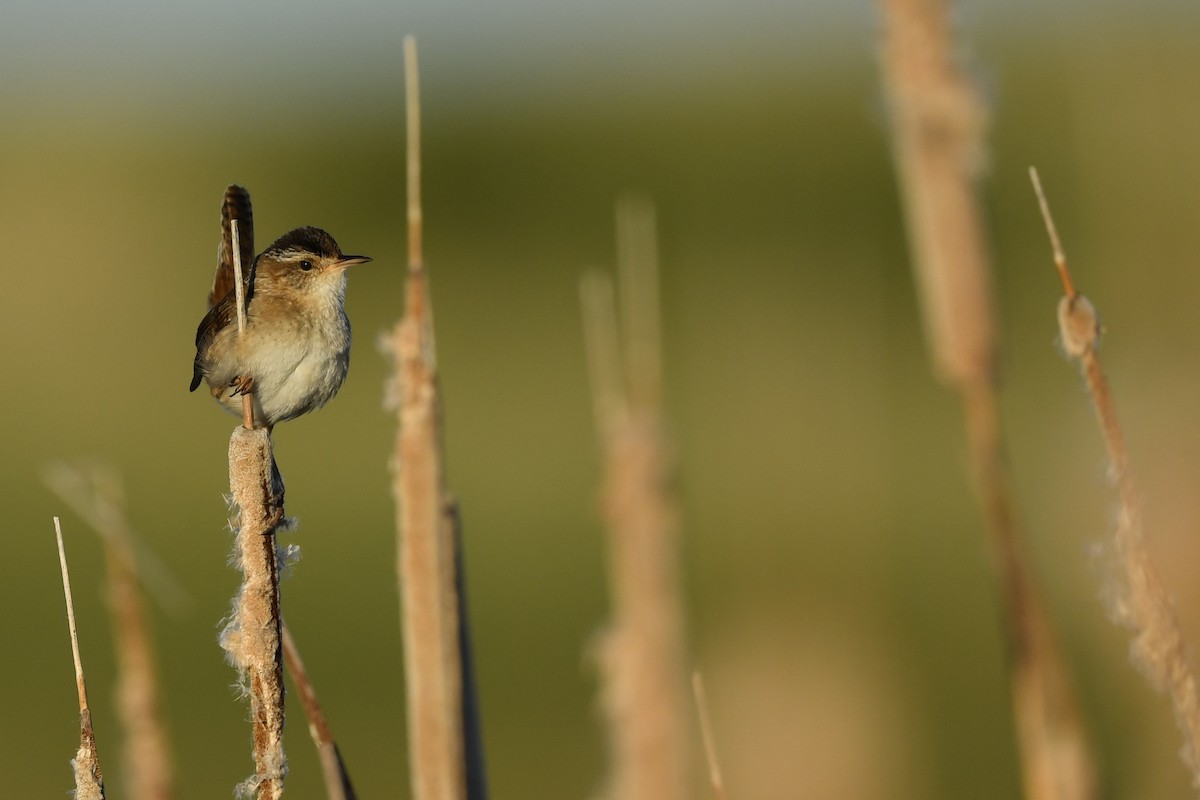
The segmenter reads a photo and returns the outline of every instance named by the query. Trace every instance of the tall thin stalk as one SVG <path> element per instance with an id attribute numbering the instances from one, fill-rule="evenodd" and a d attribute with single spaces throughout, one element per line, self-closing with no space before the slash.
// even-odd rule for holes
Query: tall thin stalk
<path id="1" fill-rule="evenodd" d="M 388 403 L 397 412 L 399 425 L 393 460 L 393 490 L 397 506 L 398 569 L 404 642 L 411 794 L 415 800 L 483 800 L 486 796 L 476 694 L 471 683 L 470 652 L 459 550 L 461 537 L 458 514 L 445 484 L 440 393 L 428 275 L 424 262 L 421 193 L 419 80 L 415 39 L 405 38 L 408 259 L 404 316 L 381 343 L 393 362 L 394 377 Z"/>

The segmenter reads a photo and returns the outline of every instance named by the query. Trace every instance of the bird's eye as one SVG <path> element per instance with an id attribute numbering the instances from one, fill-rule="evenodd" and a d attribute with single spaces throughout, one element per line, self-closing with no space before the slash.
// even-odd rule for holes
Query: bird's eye
<path id="1" fill-rule="evenodd" d="M 306 259 L 307 260 L 301 260 L 299 263 L 300 268 L 304 271 L 309 271 L 313 268 L 313 264 L 311 261 Z"/>

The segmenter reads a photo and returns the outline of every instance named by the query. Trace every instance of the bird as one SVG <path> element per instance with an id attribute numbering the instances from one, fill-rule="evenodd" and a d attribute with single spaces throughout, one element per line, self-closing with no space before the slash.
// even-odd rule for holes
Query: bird
<path id="1" fill-rule="evenodd" d="M 349 365 L 351 329 L 344 307 L 347 267 L 372 261 L 368 256 L 344 254 L 330 233 L 315 227 L 300 227 L 285 233 L 253 259 L 253 222 L 248 191 L 233 184 L 226 191 L 222 209 L 223 236 L 207 312 L 196 330 L 196 349 L 190 391 L 195 391 L 204 380 L 221 407 L 238 416 L 242 415 L 242 394 L 253 398 L 253 426 L 268 428 L 321 408 L 335 396 L 345 380 Z M 233 219 L 238 219 L 241 263 L 251 265 L 244 270 L 245 330 L 239 332 L 231 230 Z"/>

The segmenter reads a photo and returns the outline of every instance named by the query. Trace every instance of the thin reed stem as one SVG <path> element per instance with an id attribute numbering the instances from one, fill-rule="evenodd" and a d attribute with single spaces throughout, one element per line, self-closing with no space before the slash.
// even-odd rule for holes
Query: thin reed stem
<path id="1" fill-rule="evenodd" d="M 408 260 L 410 266 L 423 264 L 423 216 L 421 200 L 421 148 L 420 85 L 416 42 L 414 37 L 408 35 L 404 40 L 406 116 L 406 183 L 407 201 L 406 205 L 408 236 Z"/>
<path id="2" fill-rule="evenodd" d="M 232 243 L 231 247 L 235 280 L 235 302 L 237 314 L 238 333 L 240 337 L 245 334 L 247 310 L 246 305 L 246 289 L 243 279 L 243 269 L 241 261 L 241 249 L 239 231 L 239 219 L 230 219 L 230 228 Z M 254 428 L 253 409 L 253 397 L 251 389 L 242 392 L 243 427 Z"/>
<path id="3" fill-rule="evenodd" d="M 231 249 L 235 281 L 235 301 L 237 316 L 237 322 L 239 335 L 244 334 L 246 326 L 246 295 L 241 258 L 241 250 L 239 230 L 239 219 L 230 219 L 230 227 L 232 243 Z"/>
<path id="4" fill-rule="evenodd" d="M 1056 268 L 1064 288 L 1064 293 L 1069 299 L 1074 300 L 1078 293 L 1068 267 L 1064 250 L 1056 227 L 1036 168 L 1031 166 L 1029 172 L 1039 206 L 1052 248 Z"/>
<path id="5" fill-rule="evenodd" d="M 71 586 L 59 517 L 53 517 L 57 542 L 64 592 L 66 603 L 68 622 L 77 687 L 78 701 L 81 713 L 89 710 L 85 678 L 81 660 Z"/>
<path id="6" fill-rule="evenodd" d="M 60 521 L 58 517 L 53 517 L 65 598 L 80 713 L 80 746 L 72 763 L 76 787 L 75 800 L 104 800 L 105 792 L 103 777 L 97 750 L 86 687 L 86 682 L 81 660 L 71 586 Z"/>

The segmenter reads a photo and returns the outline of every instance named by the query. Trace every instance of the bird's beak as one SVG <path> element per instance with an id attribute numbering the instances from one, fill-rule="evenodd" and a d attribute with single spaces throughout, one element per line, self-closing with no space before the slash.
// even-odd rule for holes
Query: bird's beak
<path id="1" fill-rule="evenodd" d="M 354 255 L 345 255 L 335 263 L 335 266 L 345 268 L 353 265 L 366 263 L 372 261 L 372 258 L 368 256 Z"/>

